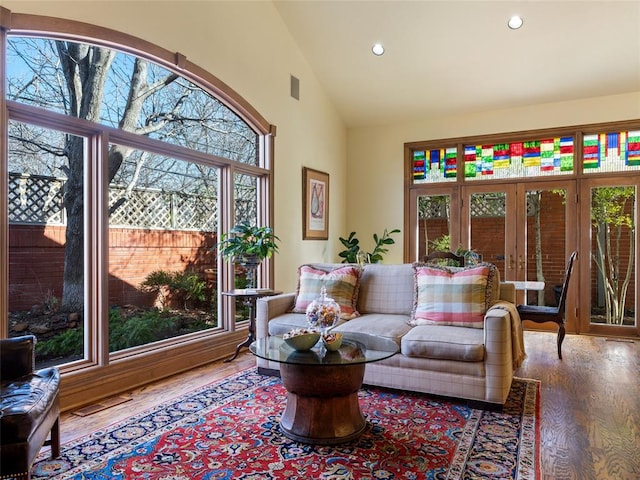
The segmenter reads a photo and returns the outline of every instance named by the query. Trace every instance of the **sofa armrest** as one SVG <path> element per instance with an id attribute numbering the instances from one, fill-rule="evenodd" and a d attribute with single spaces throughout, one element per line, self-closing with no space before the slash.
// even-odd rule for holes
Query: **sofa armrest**
<path id="1" fill-rule="evenodd" d="M 485 375 L 492 380 L 486 382 L 487 389 L 485 401 L 500 403 L 504 403 L 509 392 L 514 372 L 513 364 L 512 322 L 509 310 L 491 307 L 487 312 L 485 316 L 484 332 L 485 348 Z"/>
<path id="2" fill-rule="evenodd" d="M 256 303 L 256 338 L 266 338 L 268 335 L 268 323 L 271 319 L 288 312 L 293 308 L 296 294 L 293 292 L 278 295 L 260 298 Z"/>

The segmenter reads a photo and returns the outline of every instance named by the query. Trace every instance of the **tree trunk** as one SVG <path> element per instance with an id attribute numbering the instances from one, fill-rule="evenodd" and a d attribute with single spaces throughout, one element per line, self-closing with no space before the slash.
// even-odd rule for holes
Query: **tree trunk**
<path id="1" fill-rule="evenodd" d="M 84 166 L 85 160 L 84 139 L 68 135 L 66 142 L 66 150 L 69 162 L 64 202 L 67 218 L 62 307 L 67 309 L 82 310 L 84 301 Z M 83 44 L 56 42 L 57 48 L 69 95 L 68 104 L 68 114 L 94 122 L 99 122 L 104 93 L 105 83 L 116 52 L 112 50 Z M 136 58 L 130 80 L 130 88 L 127 103 L 118 126 L 123 130 L 144 135 L 159 130 L 169 122 L 179 120 L 178 113 L 188 93 L 177 96 L 171 112 L 154 112 L 154 117 L 142 123 L 140 118 L 144 102 L 149 96 L 170 84 L 179 78 L 177 74 L 171 73 L 151 84 L 148 83 L 148 63 L 144 60 Z M 123 163 L 131 153 L 131 148 L 112 144 L 109 151 L 108 181 L 112 181 Z M 127 199 L 121 199 L 111 210 L 117 209 Z"/>
<path id="2" fill-rule="evenodd" d="M 66 150 L 69 162 L 64 195 L 64 203 L 67 219 L 63 281 L 63 290 L 61 307 L 68 310 L 82 311 L 84 304 L 84 176 L 85 155 L 84 138 L 68 135 L 66 141 Z M 69 103 L 69 113 L 74 116 L 94 121 L 98 120 L 106 75 L 116 52 L 82 44 L 56 42 L 65 77 L 67 88 L 70 94 Z"/>

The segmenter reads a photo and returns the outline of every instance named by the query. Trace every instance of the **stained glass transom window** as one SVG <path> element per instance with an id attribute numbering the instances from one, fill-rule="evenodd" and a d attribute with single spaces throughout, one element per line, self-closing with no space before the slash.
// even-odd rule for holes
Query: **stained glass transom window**
<path id="1" fill-rule="evenodd" d="M 574 157 L 574 140 L 572 136 L 566 136 L 537 140 L 463 146 L 462 164 L 461 169 L 464 173 L 464 178 L 470 181 L 479 180 L 564 175 L 573 173 Z M 457 163 L 457 147 L 448 148 L 413 150 L 413 184 L 439 182 L 456 179 L 458 170 Z"/>
<path id="2" fill-rule="evenodd" d="M 451 147 L 447 148 L 418 150 L 413 150 L 413 183 L 426 183 L 448 181 L 455 181 L 457 174 L 457 151 L 456 147 Z"/>
<path id="3" fill-rule="evenodd" d="M 608 133 L 591 134 L 583 136 L 583 168 L 585 173 L 615 172 L 633 170 L 640 170 L 640 130 L 635 131 L 627 131 Z"/>
<path id="4" fill-rule="evenodd" d="M 573 137 L 558 137 L 548 139 L 505 143 L 474 145 L 468 145 L 464 147 L 464 169 L 465 179 L 476 180 L 492 178 L 511 178 L 552 175 L 573 173 L 574 147 Z"/>

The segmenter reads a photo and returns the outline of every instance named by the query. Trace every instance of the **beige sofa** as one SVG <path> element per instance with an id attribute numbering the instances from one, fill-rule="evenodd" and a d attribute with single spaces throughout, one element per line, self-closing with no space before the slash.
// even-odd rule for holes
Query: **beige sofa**
<path id="1" fill-rule="evenodd" d="M 412 264 L 389 265 L 379 264 L 364 265 L 360 278 L 356 305 L 360 315 L 347 321 L 341 321 L 333 331 L 366 333 L 393 339 L 399 346 L 399 353 L 385 360 L 366 365 L 365 384 L 460 398 L 488 406 L 498 406 L 504 404 L 511 386 L 514 371 L 524 358 L 522 330 L 515 305 L 515 291 L 513 285 L 499 282 L 499 277 L 490 287 L 491 305 L 484 314 L 484 326 L 480 317 L 480 328 L 434 324 L 411 325 L 416 297 L 416 272 Z M 294 328 L 307 326 L 304 313 L 291 313 L 297 293 L 293 292 L 260 299 L 257 303 L 256 320 L 256 336 L 261 339 L 269 335 L 281 335 Z M 279 363 L 257 358 L 258 369 L 266 373 L 279 369 Z M 345 266 L 340 264 L 315 264 L 314 267 L 326 270 Z"/>

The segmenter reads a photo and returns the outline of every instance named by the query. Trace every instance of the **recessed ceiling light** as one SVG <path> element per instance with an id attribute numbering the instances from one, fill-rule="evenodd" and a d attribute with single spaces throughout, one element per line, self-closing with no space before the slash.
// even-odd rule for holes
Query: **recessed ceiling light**
<path id="1" fill-rule="evenodd" d="M 514 15 L 509 19 L 508 24 L 509 28 L 512 29 L 517 29 L 521 28 L 523 24 L 523 20 L 520 16 L 516 15 Z"/>
<path id="2" fill-rule="evenodd" d="M 384 49 L 383 45 L 379 43 L 373 44 L 372 51 L 374 55 L 379 56 L 383 55 L 385 50 Z"/>

